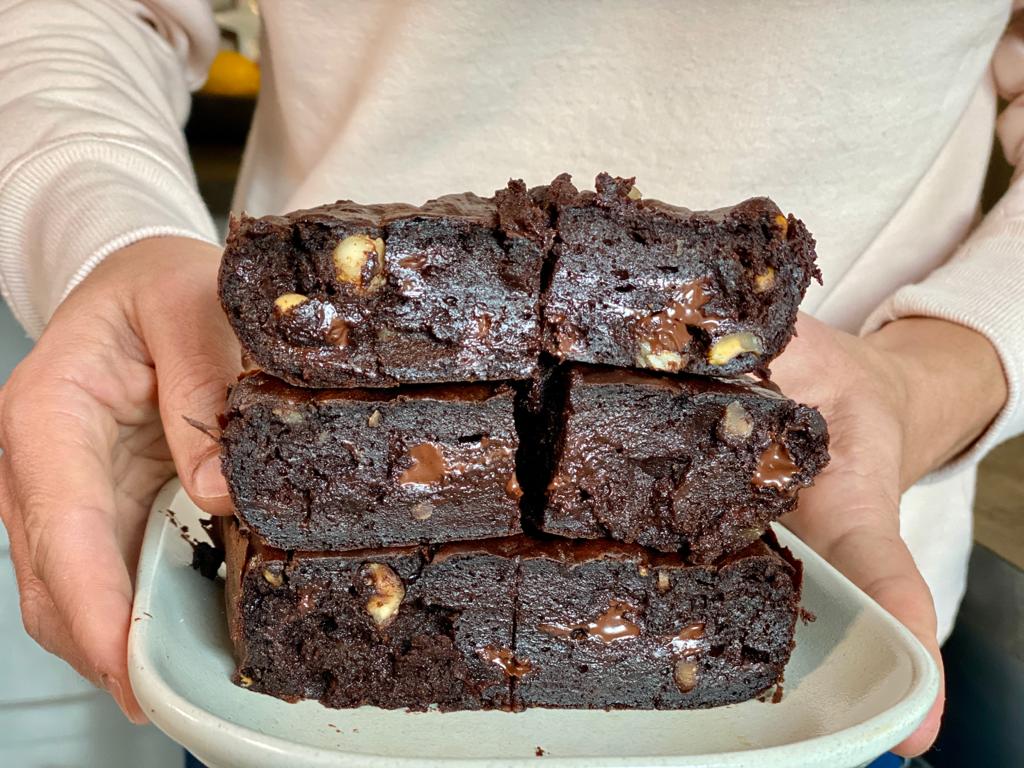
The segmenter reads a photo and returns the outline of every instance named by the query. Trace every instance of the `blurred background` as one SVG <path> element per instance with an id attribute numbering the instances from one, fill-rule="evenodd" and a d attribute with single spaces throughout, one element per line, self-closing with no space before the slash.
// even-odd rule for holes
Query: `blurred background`
<path id="1" fill-rule="evenodd" d="M 967 591 L 954 632 L 944 648 L 947 677 L 947 715 L 938 743 L 920 763 L 938 768 L 1015 767 L 1024 751 L 1024 437 L 1001 445 L 980 466 L 975 512 L 975 540 Z M 111 717 L 117 710 L 111 699 L 77 676 L 67 665 L 38 648 L 23 630 L 5 533 L 0 526 L 0 705 L 0 765 L 15 768 L 71 767 L 78 768 L 179 768 L 185 763 L 182 750 L 153 727 L 134 727 L 122 718 Z M 245 140 L 259 87 L 258 16 L 249 0 L 220 0 L 214 2 L 223 34 L 222 49 L 212 66 L 207 84 L 195 98 L 186 132 L 202 193 L 223 233 Z M 4 382 L 32 344 L 5 306 L 0 303 L 0 382 Z M 983 201 L 985 210 L 999 199 L 1012 174 L 996 141 Z"/>

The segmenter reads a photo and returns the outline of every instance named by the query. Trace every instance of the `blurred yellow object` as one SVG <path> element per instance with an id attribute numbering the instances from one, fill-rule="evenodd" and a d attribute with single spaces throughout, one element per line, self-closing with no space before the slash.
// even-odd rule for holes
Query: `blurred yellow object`
<path id="1" fill-rule="evenodd" d="M 216 56 L 210 68 L 207 80 L 202 90 L 205 94 L 240 97 L 254 96 L 259 92 L 260 78 L 260 66 L 236 51 L 222 50 Z"/>

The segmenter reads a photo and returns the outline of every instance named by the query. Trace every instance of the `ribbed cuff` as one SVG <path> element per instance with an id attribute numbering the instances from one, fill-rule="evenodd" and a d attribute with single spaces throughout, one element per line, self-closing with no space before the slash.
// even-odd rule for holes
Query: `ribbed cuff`
<path id="1" fill-rule="evenodd" d="M 1024 382 L 1024 223 L 1005 224 L 996 235 L 969 240 L 947 264 L 933 272 L 921 283 L 901 288 L 872 313 L 863 324 L 861 334 L 869 333 L 896 319 L 915 316 L 929 317 L 954 322 L 972 329 L 988 338 L 999 354 L 1008 386 L 1008 397 L 1005 405 L 991 425 L 969 449 L 951 462 L 925 478 L 926 482 L 942 479 L 977 462 L 999 442 L 1024 432 L 1024 409 L 1020 406 Z"/>
<path id="2" fill-rule="evenodd" d="M 176 235 L 216 243 L 215 227 L 199 195 L 190 169 L 182 170 L 147 147 L 113 136 L 77 135 L 46 146 L 6 168 L 0 181 L 0 291 L 29 335 L 37 337 L 60 302 L 107 254 L 146 237 Z"/>

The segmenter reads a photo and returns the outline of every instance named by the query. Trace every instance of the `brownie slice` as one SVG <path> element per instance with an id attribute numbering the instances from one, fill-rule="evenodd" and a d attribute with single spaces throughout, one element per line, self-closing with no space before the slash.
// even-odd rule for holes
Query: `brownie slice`
<path id="1" fill-rule="evenodd" d="M 518 706 L 589 708 L 680 709 L 717 706 L 747 700 L 780 683 L 792 649 L 801 587 L 801 565 L 769 535 L 714 565 L 688 566 L 678 555 L 650 553 L 639 548 L 610 542 L 549 543 L 521 561 L 516 612 L 515 658 L 529 673 L 518 676 L 514 694 Z"/>
<path id="2" fill-rule="evenodd" d="M 768 198 L 754 198 L 729 208 L 700 212 L 640 198 L 631 180 L 602 174 L 597 177 L 596 192 L 577 192 L 566 174 L 531 194 L 556 215 L 558 239 L 554 249 L 556 259 L 544 297 L 545 348 L 556 356 L 573 361 L 718 376 L 767 371 L 767 364 L 784 349 L 792 334 L 797 310 L 811 278 L 821 276 L 815 264 L 814 241 L 801 220 L 786 215 Z"/>
<path id="3" fill-rule="evenodd" d="M 511 684 L 499 660 L 502 649 L 512 648 L 516 561 L 485 553 L 465 552 L 431 563 L 425 549 L 413 547 L 331 553 L 283 553 L 240 531 L 235 520 L 224 521 L 227 564 L 226 597 L 229 628 L 237 663 L 235 682 L 250 689 L 287 699 L 313 698 L 330 707 L 372 706 L 421 710 L 435 703 L 442 709 L 511 708 Z"/>
<path id="4" fill-rule="evenodd" d="M 221 445 L 222 465 L 239 519 L 273 545 L 286 549 L 348 549 L 503 536 L 520 531 L 518 503 L 521 493 L 516 477 L 516 454 L 519 444 L 514 424 L 514 392 L 507 386 L 488 384 L 438 385 L 379 390 L 314 390 L 292 387 L 262 373 L 243 377 L 232 390 Z"/>
<path id="5" fill-rule="evenodd" d="M 572 361 L 716 375 L 763 372 L 790 339 L 798 307 L 811 277 L 818 277 L 813 241 L 804 224 L 763 197 L 728 208 L 701 213 L 638 197 L 631 180 L 599 175 L 595 192 L 578 192 L 566 175 L 528 192 L 519 180 L 487 199 L 468 193 L 439 198 L 417 207 L 402 204 L 362 205 L 345 201 L 279 216 L 233 218 L 220 270 L 220 300 L 245 351 L 259 367 L 294 384 L 313 387 L 388 387 L 403 383 L 527 379 L 534 373 L 541 350 Z"/>
<path id="6" fill-rule="evenodd" d="M 546 388 L 562 393 L 564 408 L 548 407 L 549 428 L 544 439 L 552 472 L 545 499 L 532 503 L 531 508 L 542 506 L 540 525 L 548 533 L 581 538 L 609 537 L 665 551 L 680 551 L 692 562 L 711 562 L 756 540 L 771 521 L 795 507 L 797 490 L 809 484 L 828 462 L 826 422 L 814 408 L 797 404 L 773 390 L 750 381 L 662 375 L 574 365 L 561 380 L 548 381 Z"/>
<path id="7" fill-rule="evenodd" d="M 244 349 L 259 367 L 294 384 L 313 387 L 392 386 L 403 383 L 520 379 L 529 377 L 535 368 L 540 342 L 538 302 L 543 258 L 551 238 L 547 215 L 531 201 L 522 182 L 513 182 L 490 199 L 467 193 L 442 197 L 417 207 L 402 204 L 362 205 L 346 201 L 280 216 L 232 218 L 218 282 L 221 302 Z"/>
<path id="8" fill-rule="evenodd" d="M 712 706 L 745 700 L 779 683 L 792 648 L 800 590 L 800 565 L 769 536 L 715 565 L 690 566 L 677 555 L 659 554 L 618 542 L 587 542 L 520 536 L 423 548 L 397 548 L 337 553 L 280 552 L 239 531 L 235 521 L 226 521 L 228 620 L 238 665 L 235 681 L 244 687 L 288 699 L 315 698 L 330 707 L 374 706 L 422 710 L 435 704 L 444 709 L 548 707 L 674 709 Z"/>

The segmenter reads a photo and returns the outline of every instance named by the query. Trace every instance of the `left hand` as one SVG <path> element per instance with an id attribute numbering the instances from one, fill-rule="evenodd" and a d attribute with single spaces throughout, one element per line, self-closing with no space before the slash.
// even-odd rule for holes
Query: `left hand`
<path id="1" fill-rule="evenodd" d="M 962 326 L 939 320 L 916 318 L 897 320 L 863 339 L 839 331 L 803 314 L 797 324 L 798 334 L 772 366 L 773 379 L 790 398 L 818 407 L 828 422 L 832 460 L 813 485 L 801 493 L 799 508 L 782 521 L 814 549 L 911 630 L 943 669 L 936 631 L 936 615 L 931 594 L 899 532 L 899 503 L 902 492 L 924 475 L 956 456 L 980 435 L 1005 402 L 1006 388 L 997 354 L 984 337 Z M 944 700 L 944 686 L 927 716 L 915 732 L 893 750 L 902 755 L 913 756 L 928 750 L 938 734 Z M 956 395 L 962 387 L 972 394 L 967 398 Z"/>
<path id="2" fill-rule="evenodd" d="M 241 368 L 239 349 L 217 300 L 218 247 L 187 238 L 157 237 L 136 242 L 108 256 L 60 305 L 31 353 L 20 363 L 0 393 L 0 516 L 9 534 L 11 558 L 18 583 L 23 622 L 29 635 L 97 685 L 107 689 L 132 721 L 145 722 L 145 716 L 133 694 L 128 673 L 127 650 L 136 563 L 151 502 L 161 485 L 177 471 L 189 495 L 208 512 L 229 512 L 231 507 L 219 462 L 217 445 L 183 420 L 184 415 L 212 424 L 223 410 L 227 388 Z"/>

